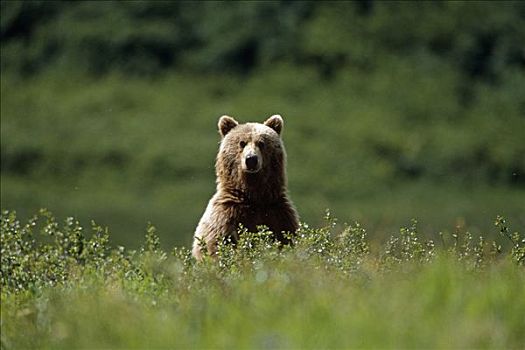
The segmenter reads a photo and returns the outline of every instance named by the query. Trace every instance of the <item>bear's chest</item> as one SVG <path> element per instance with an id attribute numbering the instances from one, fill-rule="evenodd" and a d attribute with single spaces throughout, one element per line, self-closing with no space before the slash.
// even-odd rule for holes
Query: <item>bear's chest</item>
<path id="1" fill-rule="evenodd" d="M 266 226 L 271 229 L 275 227 L 274 220 L 275 216 L 278 210 L 276 206 L 250 206 L 246 205 L 239 209 L 237 219 L 238 223 L 242 224 L 245 228 L 252 232 L 257 231 L 257 226 Z"/>

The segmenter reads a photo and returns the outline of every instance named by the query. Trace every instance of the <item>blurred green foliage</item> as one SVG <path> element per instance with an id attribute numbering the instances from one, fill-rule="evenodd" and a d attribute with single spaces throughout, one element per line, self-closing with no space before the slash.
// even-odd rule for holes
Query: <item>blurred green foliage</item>
<path id="1" fill-rule="evenodd" d="M 335 75 L 340 68 L 353 66 L 372 71 L 393 56 L 413 59 L 426 67 L 436 60 L 446 63 L 462 74 L 494 82 L 503 81 L 506 72 L 523 69 L 524 59 L 523 49 L 525 5 L 516 1 L 497 3 L 479 1 L 457 2 L 426 2 L 422 3 L 361 1 L 351 2 L 252 1 L 246 2 L 139 1 L 73 2 L 45 1 L 3 1 L 1 11 L 2 67 L 28 74 L 39 72 L 57 64 L 73 69 L 99 74 L 117 69 L 132 74 L 162 74 L 166 68 L 181 68 L 212 72 L 226 70 L 246 72 L 283 61 L 315 66 L 326 76 Z"/>
<path id="2" fill-rule="evenodd" d="M 187 242 L 214 188 L 213 162 L 217 146 L 216 121 L 221 114 L 229 114 L 242 121 L 263 120 L 272 113 L 281 113 L 285 120 L 284 137 L 289 156 L 289 187 L 303 220 L 315 224 L 329 207 L 341 218 L 362 220 L 382 234 L 413 216 L 433 227 L 450 228 L 463 218 L 477 226 L 488 226 L 487 218 L 502 212 L 519 225 L 525 225 L 525 144 L 523 138 L 525 127 L 525 5 L 521 2 L 300 2 L 274 1 L 224 2 L 104 2 L 2 1 L 1 6 L 1 205 L 27 215 L 43 205 L 62 215 L 75 215 L 84 220 L 92 217 L 114 229 L 118 242 L 139 240 L 139 228 L 151 219 L 170 242 Z"/>

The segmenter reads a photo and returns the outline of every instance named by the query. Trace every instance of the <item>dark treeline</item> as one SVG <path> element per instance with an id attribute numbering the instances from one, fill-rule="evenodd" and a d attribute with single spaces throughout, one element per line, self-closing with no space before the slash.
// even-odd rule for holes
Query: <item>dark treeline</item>
<path id="1" fill-rule="evenodd" d="M 2 1 L 1 16 L 2 70 L 12 70 L 24 75 L 34 74 L 56 65 L 99 75 L 114 69 L 137 75 L 155 75 L 172 68 L 203 72 L 250 72 L 260 67 L 283 61 L 315 66 L 323 76 L 329 78 L 342 67 L 349 65 L 371 70 L 390 55 L 432 57 L 444 60 L 468 77 L 497 83 L 507 71 L 523 70 L 525 66 L 525 4 L 521 2 L 381 2 L 367 1 L 345 2 L 253 1 L 247 2 L 184 1 L 112 2 Z"/>
<path id="2" fill-rule="evenodd" d="M 116 71 L 130 77 L 158 77 L 170 71 L 181 71 L 198 75 L 229 73 L 240 78 L 257 76 L 282 63 L 317 71 L 317 81 L 331 81 L 340 73 L 349 70 L 388 81 L 401 71 L 403 88 L 410 92 L 406 106 L 426 105 L 423 110 L 402 112 L 416 121 L 442 119 L 438 111 L 452 96 L 459 109 L 444 118 L 456 118 L 452 114 L 467 115 L 474 105 L 489 117 L 502 113 L 514 123 L 525 113 L 525 102 L 516 91 L 525 82 L 525 2 L 458 2 L 386 2 L 364 1 L 346 2 L 260 1 L 232 2 L 210 1 L 78 1 L 3 1 L 1 11 L 1 70 L 24 78 L 48 71 L 61 71 L 100 76 Z M 489 160 L 486 171 L 490 177 L 512 183 L 521 183 L 524 164 L 518 152 L 505 146 L 507 156 Z M 418 175 L 428 167 L 397 159 L 398 149 L 379 144 L 374 146 L 384 159 L 395 157 L 404 174 Z M 488 159 L 486 146 L 479 146 L 466 158 L 461 156 L 457 169 L 477 168 Z M 416 81 L 425 70 L 429 72 L 427 79 L 437 85 L 435 89 L 448 97 L 435 96 L 433 102 L 420 96 Z M 387 101 L 378 99 L 377 104 L 391 106 L 400 100 L 387 91 Z M 442 82 L 449 76 L 457 77 L 452 87 Z M 364 82 L 364 87 L 372 95 L 378 88 Z M 414 86 L 409 88 L 411 76 L 415 78 Z M 481 116 L 471 120 L 479 125 Z M 484 103 L 491 106 L 478 107 Z"/>

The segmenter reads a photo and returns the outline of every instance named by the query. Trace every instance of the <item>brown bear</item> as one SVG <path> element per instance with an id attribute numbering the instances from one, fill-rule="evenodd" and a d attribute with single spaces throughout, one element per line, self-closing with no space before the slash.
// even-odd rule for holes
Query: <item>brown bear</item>
<path id="1" fill-rule="evenodd" d="M 218 241 L 228 237 L 235 243 L 238 239 L 238 230 L 241 225 L 249 231 L 256 232 L 258 226 L 267 226 L 277 240 L 283 243 L 288 243 L 285 233 L 294 234 L 299 225 L 298 215 L 287 193 L 286 167 L 286 154 L 280 134 L 283 128 L 283 118 L 279 115 L 273 115 L 263 123 L 250 123 L 240 124 L 234 119 L 228 116 L 223 116 L 219 119 L 218 128 L 222 137 L 215 165 L 217 189 L 210 201 L 196 229 L 192 252 L 196 260 L 201 260 L 203 255 L 201 249 L 204 244 L 211 257 L 216 253 Z"/>

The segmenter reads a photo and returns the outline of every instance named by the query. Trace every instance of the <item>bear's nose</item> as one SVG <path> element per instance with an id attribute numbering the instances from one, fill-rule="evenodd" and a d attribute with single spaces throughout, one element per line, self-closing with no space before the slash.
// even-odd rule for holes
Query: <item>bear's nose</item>
<path id="1" fill-rule="evenodd" d="M 258 163 L 258 159 L 257 155 L 248 155 L 245 160 L 246 166 L 249 170 L 256 170 Z"/>

